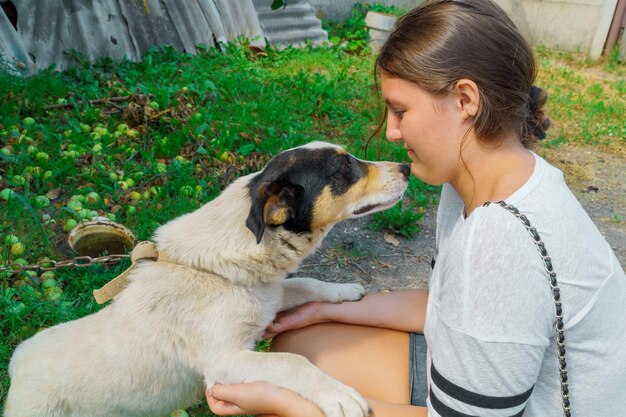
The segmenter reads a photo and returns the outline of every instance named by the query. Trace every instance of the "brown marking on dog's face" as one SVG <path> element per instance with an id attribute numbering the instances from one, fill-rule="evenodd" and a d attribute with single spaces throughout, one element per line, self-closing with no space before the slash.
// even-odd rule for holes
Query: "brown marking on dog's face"
<path id="1" fill-rule="evenodd" d="M 359 160 L 337 146 L 318 142 L 283 152 L 272 159 L 261 173 L 251 179 L 249 187 L 252 201 L 252 206 L 246 225 L 257 237 L 257 242 L 261 239 L 266 226 L 282 226 L 295 233 L 309 233 L 320 230 L 339 221 L 389 207 L 397 202 L 406 188 L 409 171 L 407 166 L 388 162 L 368 162 Z"/>
<path id="2" fill-rule="evenodd" d="M 379 162 L 375 163 L 365 162 L 365 175 L 352 185 L 343 193 L 335 194 L 330 186 L 325 187 L 314 203 L 311 230 L 317 230 L 344 220 L 380 210 L 396 203 L 407 186 L 403 184 L 408 176 L 400 170 L 400 164 Z M 394 196 L 394 180 L 397 188 Z"/>
<path id="3" fill-rule="evenodd" d="M 377 176 L 376 169 L 367 166 L 367 175 L 356 182 L 343 193 L 337 194 L 332 192 L 331 186 L 326 186 L 322 191 L 316 200 L 312 209 L 313 215 L 311 228 L 314 230 L 320 229 L 327 225 L 336 223 L 349 217 L 345 209 L 351 202 L 359 200 L 360 196 L 367 193 L 368 188 L 371 190 Z"/>

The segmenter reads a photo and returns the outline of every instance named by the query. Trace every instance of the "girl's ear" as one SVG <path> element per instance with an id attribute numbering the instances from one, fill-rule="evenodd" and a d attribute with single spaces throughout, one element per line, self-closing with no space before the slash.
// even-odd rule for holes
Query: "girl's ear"
<path id="1" fill-rule="evenodd" d="M 459 109 L 463 112 L 465 118 L 468 119 L 477 115 L 480 107 L 480 93 L 477 85 L 474 81 L 467 79 L 462 79 L 456 82 L 454 91 L 457 96 Z"/>

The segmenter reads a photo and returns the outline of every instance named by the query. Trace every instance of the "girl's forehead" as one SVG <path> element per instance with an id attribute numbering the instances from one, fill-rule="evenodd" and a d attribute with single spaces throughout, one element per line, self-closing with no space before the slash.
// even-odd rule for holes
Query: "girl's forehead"
<path id="1" fill-rule="evenodd" d="M 397 78 L 381 78 L 381 89 L 383 100 L 390 105 L 397 101 L 402 101 L 407 98 L 411 97 L 415 97 L 416 94 L 427 94 L 426 91 L 413 82 Z"/>

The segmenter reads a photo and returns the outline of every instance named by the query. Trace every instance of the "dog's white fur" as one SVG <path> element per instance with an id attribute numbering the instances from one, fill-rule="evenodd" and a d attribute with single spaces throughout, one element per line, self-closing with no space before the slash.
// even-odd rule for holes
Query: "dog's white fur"
<path id="1" fill-rule="evenodd" d="M 317 404 L 328 417 L 350 416 L 361 417 L 368 414 L 368 405 L 356 391 L 325 374 L 301 356 L 288 353 L 253 352 L 254 345 L 277 312 L 314 300 L 335 302 L 360 299 L 365 293 L 360 285 L 326 283 L 308 278 L 282 279 L 319 245 L 333 223 L 307 234 L 292 233 L 281 227 L 268 228 L 260 245 L 245 224 L 251 204 L 247 185 L 257 173 L 238 179 L 212 202 L 159 228 L 155 238 L 159 252 L 165 254 L 172 262 L 140 262 L 130 278 L 130 284 L 107 307 L 92 315 L 44 330 L 17 347 L 10 363 L 11 383 L 5 413 L 6 417 L 163 417 L 174 409 L 191 405 L 203 397 L 205 389 L 219 382 L 226 384 L 264 380 L 296 392 Z M 356 204 L 398 200 L 406 188 L 406 182 L 397 171 L 397 164 L 377 163 L 379 174 L 377 192 L 365 195 Z M 336 221 L 353 216 L 351 207 L 336 207 Z M 315 144 L 308 147 L 331 146 L 327 144 Z"/>

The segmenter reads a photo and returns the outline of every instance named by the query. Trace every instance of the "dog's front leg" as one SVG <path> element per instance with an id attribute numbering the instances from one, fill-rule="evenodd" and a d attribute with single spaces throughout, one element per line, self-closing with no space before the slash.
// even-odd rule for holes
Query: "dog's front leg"
<path id="1" fill-rule="evenodd" d="M 226 384 L 266 381 L 275 386 L 291 390 L 317 405 L 327 417 L 362 417 L 370 415 L 368 404 L 358 392 L 333 378 L 323 372 L 304 357 L 293 353 L 277 353 L 241 351 L 221 357 L 216 372 L 206 378 L 208 383 L 212 382 Z"/>
<path id="2" fill-rule="evenodd" d="M 285 311 L 308 302 L 314 301 L 335 302 L 360 300 L 365 294 L 364 288 L 358 284 L 350 284 L 330 283 L 311 278 L 295 277 L 280 281 L 283 288 L 283 297 L 280 311 Z"/>

